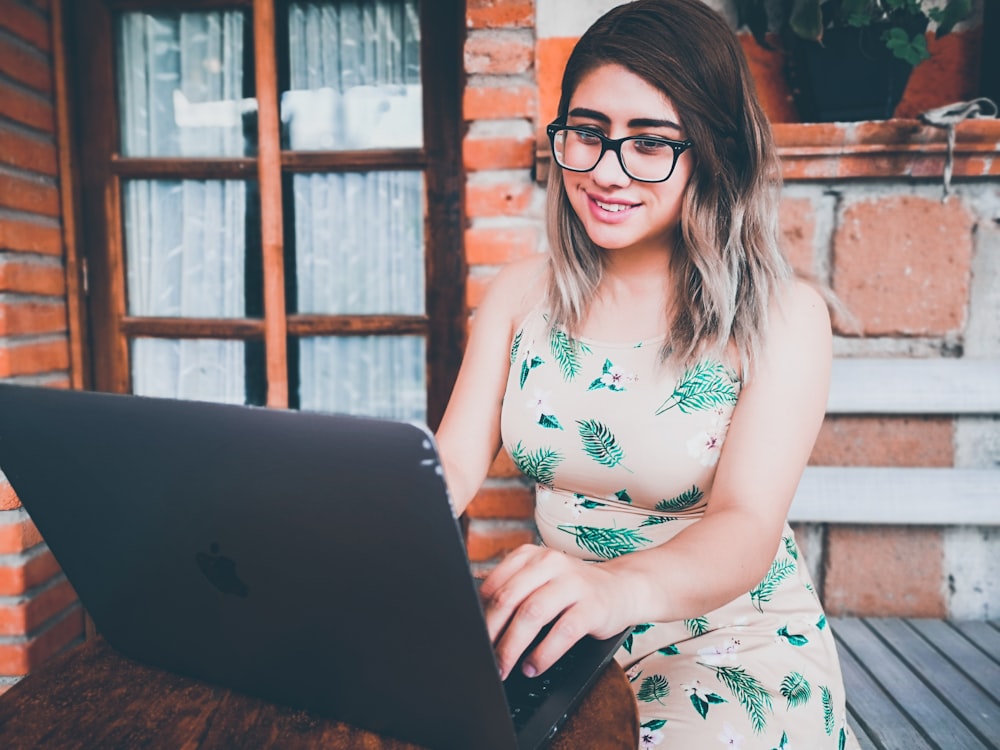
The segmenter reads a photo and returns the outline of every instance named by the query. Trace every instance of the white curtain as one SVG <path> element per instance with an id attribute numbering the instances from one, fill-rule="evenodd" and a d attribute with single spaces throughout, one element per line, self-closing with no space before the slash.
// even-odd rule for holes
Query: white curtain
<path id="1" fill-rule="evenodd" d="M 290 91 L 283 96 L 282 113 L 289 149 L 414 148 L 422 143 L 418 13 L 416 1 L 369 0 L 357 2 L 293 3 L 290 9 Z M 364 173 L 297 175 L 293 178 L 297 312 L 325 314 L 421 314 L 424 310 L 424 174 L 416 171 L 381 171 Z M 308 337 L 299 342 L 300 370 L 299 398 L 302 409 L 344 412 L 413 419 L 426 419 L 426 346 L 420 336 Z"/>
<path id="2" fill-rule="evenodd" d="M 160 157 L 238 156 L 246 153 L 242 116 L 256 107 L 253 101 L 241 99 L 243 66 L 243 15 L 237 11 L 160 15 L 123 12 L 118 23 L 122 155 Z M 183 317 L 241 317 L 245 316 L 244 267 L 247 188 L 242 181 L 169 181 L 135 180 L 126 182 L 123 193 L 128 314 L 136 316 Z M 245 401 L 244 344 L 238 341 L 138 339 L 131 348 L 133 391 L 139 394 L 241 403 Z"/>

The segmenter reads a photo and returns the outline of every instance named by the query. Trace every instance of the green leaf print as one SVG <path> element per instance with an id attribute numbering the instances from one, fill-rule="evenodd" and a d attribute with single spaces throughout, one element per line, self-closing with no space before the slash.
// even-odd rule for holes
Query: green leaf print
<path id="1" fill-rule="evenodd" d="M 794 540 L 789 537 L 782 537 L 785 548 L 787 552 L 793 559 L 798 560 L 799 556 L 798 548 Z"/>
<path id="2" fill-rule="evenodd" d="M 615 436 L 605 424 L 595 420 L 577 420 L 578 431 L 583 443 L 583 449 L 592 459 L 604 466 L 611 468 L 621 465 L 626 471 L 631 471 L 621 463 L 624 457 L 624 453 Z"/>
<path id="3" fill-rule="evenodd" d="M 644 702 L 659 702 L 662 706 L 662 699 L 668 697 L 670 690 L 668 680 L 662 675 L 656 674 L 644 678 L 636 695 L 638 700 Z"/>
<path id="4" fill-rule="evenodd" d="M 710 693 L 702 697 L 697 692 L 693 692 L 689 697 L 691 702 L 695 709 L 703 719 L 707 720 L 708 711 L 711 704 L 719 704 L 728 702 L 716 693 Z"/>
<path id="5" fill-rule="evenodd" d="M 510 351 L 510 362 L 511 366 L 515 362 L 521 342 L 523 332 L 523 328 L 515 334 Z"/>
<path id="6" fill-rule="evenodd" d="M 538 421 L 539 425 L 545 428 L 563 430 L 562 426 L 554 415 L 541 414 Z"/>
<path id="7" fill-rule="evenodd" d="M 658 510 L 664 512 L 678 512 L 686 509 L 698 503 L 703 497 L 703 493 L 695 484 L 690 489 L 670 499 L 664 499 L 658 502 L 655 507 Z"/>
<path id="8" fill-rule="evenodd" d="M 540 448 L 532 452 L 526 452 L 521 442 L 519 441 L 510 452 L 513 460 L 520 471 L 538 483 L 545 485 L 551 485 L 554 480 L 554 471 L 563 458 L 558 452 L 550 448 Z"/>
<path id="9" fill-rule="evenodd" d="M 846 746 L 846 731 L 842 726 L 839 731 L 839 735 L 838 750 L 845 750 Z"/>
<path id="10" fill-rule="evenodd" d="M 646 728 L 654 731 L 660 729 L 667 724 L 667 720 L 663 719 L 656 719 L 648 721 L 640 725 L 642 728 Z"/>
<path id="11" fill-rule="evenodd" d="M 519 381 L 519 387 L 523 390 L 525 384 L 530 370 L 536 368 L 545 362 L 540 357 L 536 356 L 530 359 L 530 361 L 526 358 L 522 363 Z"/>
<path id="12" fill-rule="evenodd" d="M 819 630 L 823 630 L 827 624 L 827 619 L 825 615 L 821 614 L 818 621 L 817 621 L 816 625 Z"/>
<path id="13" fill-rule="evenodd" d="M 750 591 L 752 602 L 759 612 L 763 613 L 763 604 L 769 602 L 775 590 L 784 579 L 794 572 L 796 567 L 794 561 L 781 561 L 775 560 L 760 584 Z"/>
<path id="14" fill-rule="evenodd" d="M 828 686 L 820 686 L 822 698 L 824 724 L 824 728 L 827 735 L 832 736 L 834 729 L 835 722 L 832 701 L 832 697 Z"/>
<path id="15" fill-rule="evenodd" d="M 557 328 L 552 330 L 550 337 L 550 348 L 552 353 L 559 365 L 564 380 L 571 381 L 579 374 L 581 367 L 579 354 L 580 349 L 577 343 L 563 330 Z"/>
<path id="16" fill-rule="evenodd" d="M 741 667 L 702 665 L 714 671 L 718 680 L 726 685 L 743 707 L 747 714 L 754 731 L 759 734 L 765 730 L 767 722 L 766 714 L 773 712 L 771 695 L 756 678 L 750 675 Z"/>
<path id="17" fill-rule="evenodd" d="M 789 750 L 789 741 L 786 732 L 783 732 L 777 748 L 773 748 L 772 750 Z"/>
<path id="18" fill-rule="evenodd" d="M 606 528 L 568 525 L 560 525 L 556 527 L 561 531 L 574 535 L 578 546 L 589 551 L 593 554 L 606 559 L 612 559 L 624 554 L 634 551 L 645 544 L 649 544 L 650 540 L 640 534 L 637 530 L 624 528 Z"/>
<path id="19" fill-rule="evenodd" d="M 641 635 L 653 627 L 653 624 L 641 624 L 634 627 L 622 644 L 622 646 L 627 652 L 631 654 L 635 635 Z"/>
<path id="20" fill-rule="evenodd" d="M 659 415 L 675 407 L 685 414 L 712 409 L 727 405 L 734 405 L 737 400 L 737 392 L 731 375 L 719 361 L 704 360 L 685 371 L 670 397 L 660 405 L 655 414 Z"/>
<path id="21" fill-rule="evenodd" d="M 777 635 L 784 639 L 789 643 L 794 646 L 800 647 L 808 644 L 808 639 L 806 636 L 799 634 L 790 634 L 787 629 L 787 625 L 782 627 L 777 631 Z"/>
<path id="22" fill-rule="evenodd" d="M 671 656 L 680 654 L 679 648 L 675 645 L 670 645 L 663 648 L 657 649 L 657 653 L 663 655 Z"/>
<path id="23" fill-rule="evenodd" d="M 812 692 L 810 684 L 801 673 L 795 672 L 790 672 L 782 681 L 780 687 L 781 695 L 787 699 L 789 708 L 806 705 L 811 697 Z"/>
<path id="24" fill-rule="evenodd" d="M 710 631 L 709 624 L 706 617 L 697 617 L 699 618 L 687 619 L 683 621 L 689 633 L 694 637 L 702 635 Z"/>
<path id="25" fill-rule="evenodd" d="M 632 504 L 633 502 L 632 498 L 628 495 L 627 489 L 623 489 L 614 493 L 618 500 L 625 503 Z"/>

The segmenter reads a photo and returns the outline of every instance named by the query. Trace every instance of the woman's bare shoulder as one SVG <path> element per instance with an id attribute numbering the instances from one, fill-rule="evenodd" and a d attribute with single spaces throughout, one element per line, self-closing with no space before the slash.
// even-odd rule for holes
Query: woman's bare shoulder
<path id="1" fill-rule="evenodd" d="M 488 289 L 481 306 L 494 311 L 503 311 L 514 322 L 520 321 L 545 294 L 548 276 L 548 261 L 546 255 L 533 255 L 528 257 L 507 263 L 490 281 Z"/>

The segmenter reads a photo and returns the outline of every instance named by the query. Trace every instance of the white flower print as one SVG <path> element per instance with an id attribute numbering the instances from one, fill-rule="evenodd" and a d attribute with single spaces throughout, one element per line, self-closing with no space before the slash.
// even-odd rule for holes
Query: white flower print
<path id="1" fill-rule="evenodd" d="M 703 648 L 698 650 L 699 662 L 713 666 L 719 666 L 723 664 L 736 664 L 736 654 L 741 641 L 729 637 L 726 642 L 719 646 Z"/>
<path id="2" fill-rule="evenodd" d="M 644 748 L 653 747 L 661 744 L 664 738 L 663 733 L 659 730 L 655 730 L 649 727 L 640 727 L 640 748 Z"/>
<path id="3" fill-rule="evenodd" d="M 610 365 L 600 378 L 601 382 L 607 387 L 612 390 L 623 390 L 625 385 L 633 383 L 637 381 L 637 375 L 630 373 L 615 365 Z"/>
<path id="4" fill-rule="evenodd" d="M 534 410 L 536 420 L 540 419 L 543 414 L 551 414 L 552 412 L 549 402 L 551 391 L 544 391 L 540 389 L 535 389 L 533 396 L 524 404 L 530 409 Z"/>
<path id="5" fill-rule="evenodd" d="M 737 733 L 729 722 L 724 722 L 723 731 L 718 737 L 723 745 L 740 750 L 744 739 L 743 735 Z"/>
<path id="6" fill-rule="evenodd" d="M 714 466 L 718 461 L 729 427 L 730 419 L 726 411 L 721 408 L 714 408 L 712 412 L 713 417 L 707 429 L 696 434 L 688 441 L 687 446 L 690 455 L 699 460 L 700 464 L 707 467 Z"/>

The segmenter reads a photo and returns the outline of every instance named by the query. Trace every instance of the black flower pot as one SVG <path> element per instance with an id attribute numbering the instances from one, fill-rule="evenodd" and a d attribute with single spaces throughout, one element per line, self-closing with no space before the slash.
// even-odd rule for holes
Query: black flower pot
<path id="1" fill-rule="evenodd" d="M 927 18 L 916 18 L 906 24 L 875 23 L 864 28 L 842 27 L 824 29 L 822 45 L 794 36 L 788 46 L 787 71 L 793 97 L 802 122 L 855 121 L 889 119 L 901 99 L 912 70 L 912 65 L 892 55 L 881 36 L 893 25 L 903 26 L 911 35 L 925 32 L 927 25 Z"/>

